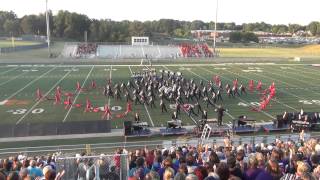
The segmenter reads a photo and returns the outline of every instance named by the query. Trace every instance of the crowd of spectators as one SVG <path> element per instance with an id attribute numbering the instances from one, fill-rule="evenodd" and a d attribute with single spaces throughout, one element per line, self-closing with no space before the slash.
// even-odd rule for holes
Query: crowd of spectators
<path id="1" fill-rule="evenodd" d="M 207 44 L 199 44 L 199 45 L 203 52 L 205 57 L 213 57 L 213 53 L 209 48 Z"/>
<path id="2" fill-rule="evenodd" d="M 97 46 L 98 47 L 96 43 L 80 43 L 82 44 L 78 44 L 77 53 L 76 52 L 77 56 L 83 57 L 81 56 L 84 56 L 94 54 L 96 54 L 97 50 Z"/>
<path id="3" fill-rule="evenodd" d="M 188 44 L 184 43 L 186 44 L 181 44 L 180 47 L 182 54 L 183 57 L 213 57 L 213 53 L 212 52 L 209 48 L 207 44 Z"/>
<path id="4" fill-rule="evenodd" d="M 261 143 L 253 145 L 246 144 L 236 147 L 227 142 L 225 146 L 211 146 L 207 145 L 203 147 L 188 146 L 174 147 L 166 149 L 139 149 L 130 153 L 129 176 L 129 180 L 280 180 L 316 180 L 320 179 L 320 167 L 319 163 L 320 147 L 319 141 L 315 139 L 310 139 L 306 141 L 293 142 L 292 140 L 282 141 L 277 139 L 273 144 L 265 144 Z"/>
<path id="5" fill-rule="evenodd" d="M 197 45 L 191 44 L 181 44 L 180 47 L 182 54 L 183 57 L 201 57 L 201 52 Z"/>
<path id="6" fill-rule="evenodd" d="M 0 180 L 60 180 L 63 176 L 65 171 L 59 172 L 56 171 L 56 164 L 54 158 L 51 157 L 53 156 L 49 156 L 43 157 L 45 156 L 37 157 L 27 157 L 22 155 L 18 155 L 20 156 L 5 158 L 7 159 L 0 159 Z"/>
<path id="7" fill-rule="evenodd" d="M 301 140 L 295 142 L 291 140 L 283 141 L 277 139 L 272 143 L 268 144 L 260 143 L 254 144 L 232 145 L 230 139 L 226 137 L 224 145 L 218 146 L 214 144 L 209 144 L 202 146 L 194 146 L 190 145 L 178 146 L 174 146 L 167 148 L 144 148 L 132 150 L 118 149 L 114 155 L 108 160 L 102 157 L 94 159 L 86 158 L 85 154 L 77 154 L 66 170 L 66 174 L 73 170 L 75 172 L 72 179 L 84 180 L 89 179 L 96 179 L 98 173 L 101 180 L 115 180 L 120 179 L 121 175 L 120 170 L 123 173 L 120 154 L 127 154 L 129 167 L 128 172 L 128 180 L 281 180 L 320 180 L 320 141 L 313 138 L 305 141 Z M 21 155 L 0 160 L 0 180 L 58 180 L 64 177 L 63 171 L 58 173 L 59 165 L 52 156 L 27 157 Z M 98 169 L 92 170 L 93 164 L 97 165 Z"/>

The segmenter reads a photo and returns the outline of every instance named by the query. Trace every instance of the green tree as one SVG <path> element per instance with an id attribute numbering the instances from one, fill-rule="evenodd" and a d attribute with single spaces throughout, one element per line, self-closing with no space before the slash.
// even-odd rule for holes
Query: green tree
<path id="1" fill-rule="evenodd" d="M 13 20 L 7 19 L 4 24 L 3 27 L 3 28 L 6 33 L 6 34 L 14 36 L 16 36 L 20 35 L 20 23 L 18 19 Z"/>

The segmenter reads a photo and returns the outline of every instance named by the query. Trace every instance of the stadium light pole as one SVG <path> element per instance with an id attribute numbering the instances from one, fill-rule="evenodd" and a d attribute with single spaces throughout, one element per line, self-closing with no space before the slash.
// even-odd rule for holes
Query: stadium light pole
<path id="1" fill-rule="evenodd" d="M 216 43 L 217 29 L 217 23 L 218 9 L 218 0 L 216 0 L 216 15 L 215 20 L 214 35 L 214 40 L 213 45 L 215 56 L 216 54 Z"/>
<path id="2" fill-rule="evenodd" d="M 48 53 L 49 58 L 51 56 L 50 41 L 50 27 L 49 23 L 50 24 L 49 20 L 48 7 L 48 0 L 46 0 L 46 21 L 47 35 L 48 52 Z"/>

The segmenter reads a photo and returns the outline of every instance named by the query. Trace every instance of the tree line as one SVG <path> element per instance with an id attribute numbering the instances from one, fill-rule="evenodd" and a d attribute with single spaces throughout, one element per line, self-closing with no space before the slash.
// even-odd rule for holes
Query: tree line
<path id="1" fill-rule="evenodd" d="M 191 34 L 190 30 L 207 30 L 214 29 L 214 22 L 204 22 L 199 20 L 191 21 L 182 21 L 170 19 L 163 19 L 151 21 L 129 21 L 125 20 L 121 21 L 115 21 L 108 19 L 90 19 L 87 15 L 61 10 L 55 16 L 50 11 L 49 15 L 50 23 L 50 30 L 53 37 L 58 38 L 80 41 L 83 40 L 84 32 L 88 32 L 88 40 L 91 41 L 101 42 L 105 41 L 114 42 L 128 42 L 131 36 L 148 36 L 152 38 L 174 37 L 183 38 L 189 38 Z M 20 18 L 12 11 L 0 11 L 0 36 L 18 36 L 27 34 L 40 35 L 46 35 L 46 18 L 45 14 L 31 15 L 26 15 Z M 246 23 L 239 25 L 233 23 L 217 23 L 217 30 L 234 30 L 242 33 L 234 34 L 236 39 L 240 37 L 255 38 L 249 33 L 244 32 L 262 31 L 275 33 L 278 34 L 290 32 L 293 33 L 302 30 L 311 32 L 313 36 L 320 36 L 320 22 L 313 21 L 306 26 L 298 25 L 300 24 L 278 25 L 273 25 L 262 22 L 258 23 Z"/>

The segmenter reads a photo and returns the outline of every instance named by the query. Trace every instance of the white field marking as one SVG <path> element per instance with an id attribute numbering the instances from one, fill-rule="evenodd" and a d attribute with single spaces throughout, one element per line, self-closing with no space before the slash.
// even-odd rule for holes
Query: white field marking
<path id="1" fill-rule="evenodd" d="M 300 69 L 300 70 L 296 68 L 293 70 L 297 71 L 307 74 L 311 74 L 317 76 L 319 76 L 319 71 L 315 70 L 311 68 L 307 68 L 303 67 L 305 70 L 305 71 Z M 304 77 L 306 77 L 310 79 L 317 80 L 319 80 L 319 78 L 313 78 L 307 75 L 304 75 Z M 318 71 L 315 73 L 311 72 L 307 72 L 310 70 L 314 71 Z"/>
<path id="2" fill-rule="evenodd" d="M 305 98 L 301 97 L 289 92 L 290 91 L 286 91 L 279 89 L 277 90 L 279 91 L 289 95 L 293 96 L 299 99 L 300 100 L 308 100 Z M 264 78 L 269 79 L 272 81 L 274 81 L 274 79 L 267 76 L 261 75 L 263 74 L 251 73 L 256 75 Z M 280 82 L 284 84 L 287 84 L 288 86 L 292 86 L 292 85 L 286 82 L 279 80 L 276 81 Z M 320 104 L 319 105 L 320 107 Z"/>
<path id="3" fill-rule="evenodd" d="M 20 74 L 16 76 L 15 76 L 12 78 L 0 84 L 0 88 L 3 84 L 4 85 L 10 82 L 11 81 L 15 80 L 16 79 L 24 74 L 28 73 L 26 72 L 24 72 Z"/>
<path id="4" fill-rule="evenodd" d="M 189 67 L 202 66 L 206 67 L 209 65 L 221 66 L 234 65 L 265 65 L 284 66 L 300 66 L 313 65 L 311 64 L 284 64 L 266 63 L 217 63 L 199 64 L 184 64 L 179 63 L 175 64 L 155 64 L 151 66 L 158 67 L 164 66 L 173 67 L 178 67 L 182 66 Z M 52 67 L 56 66 L 61 67 L 68 67 L 66 68 L 75 67 L 91 67 L 94 65 L 85 64 L 87 65 L 61 65 L 63 64 L 55 65 L 47 65 L 47 64 L 41 67 Z M 129 67 L 127 66 L 137 67 L 142 66 L 139 64 L 123 64 L 119 65 L 112 65 L 115 67 Z M 108 67 L 111 65 L 95 65 L 95 67 Z M 13 66 L 14 67 L 33 67 L 29 65 L 28 66 L 21 65 Z M 33 65 L 36 66 L 38 65 Z"/>
<path id="5" fill-rule="evenodd" d="M 144 107 L 146 111 L 152 126 L 155 127 L 154 123 L 147 108 L 146 104 L 144 104 Z M 132 72 L 131 66 L 128 66 L 128 67 L 130 71 L 131 75 L 133 75 L 133 70 Z"/>
<path id="6" fill-rule="evenodd" d="M 299 79 L 290 77 L 291 76 L 284 76 L 285 78 L 287 78 L 295 80 L 303 83 L 309 85 L 313 85 L 309 83 L 306 83 L 306 82 Z M 306 90 L 315 94 L 316 94 L 320 95 L 320 93 L 318 93 L 309 89 L 306 89 Z M 281 74 L 269 72 L 271 74 L 273 74 L 277 76 L 283 77 Z M 299 74 L 294 73 L 293 74 L 297 75 Z M 299 86 L 294 85 L 297 87 Z M 298 75 L 300 76 L 300 74 Z"/>
<path id="7" fill-rule="evenodd" d="M 275 119 L 275 117 L 270 114 L 266 112 L 261 110 L 260 112 L 269 117 L 273 119 Z M 241 98 L 242 97 L 238 97 L 241 101 L 247 103 L 249 106 L 254 107 L 254 106 L 249 103 Z M 189 71 L 195 74 L 197 76 L 201 78 L 207 80 L 205 81 L 209 81 L 207 79 L 191 71 Z M 201 68 L 210 73 L 215 73 L 211 71 L 204 68 Z M 229 79 L 223 76 L 221 76 L 222 78 L 227 79 Z"/>
<path id="8" fill-rule="evenodd" d="M 133 75 L 133 72 L 130 65 L 128 67 L 130 71 L 131 75 Z"/>
<path id="9" fill-rule="evenodd" d="M 275 99 L 272 99 L 272 101 L 274 101 L 287 107 L 293 110 L 298 111 L 300 111 L 295 108 L 286 104 L 279 101 Z M 236 74 L 236 73 L 229 70 L 225 70 L 226 72 L 234 74 L 244 78 L 248 80 L 249 80 L 251 79 L 243 75 Z"/>
<path id="10" fill-rule="evenodd" d="M 5 74 L 12 71 L 16 70 L 18 67 L 14 67 L 16 68 L 13 68 L 9 70 L 5 71 L 1 73 L 0 74 L 1 75 Z"/>
<path id="11" fill-rule="evenodd" d="M 301 74 L 302 73 L 305 73 L 305 71 L 299 70 L 295 68 L 295 70 L 294 68 L 295 72 L 297 71 L 302 72 L 298 74 L 297 73 L 291 72 L 286 71 L 283 73 L 287 73 L 285 74 L 289 73 L 303 77 L 314 80 L 318 81 L 320 79 L 316 78 L 312 78 L 312 77 Z M 298 79 L 287 76 L 285 77 L 289 78 L 302 82 L 304 82 L 306 85 L 305 81 L 302 81 Z M 274 74 L 281 75 L 281 74 L 274 73 Z M 316 74 L 314 75 L 318 75 L 320 74 Z"/>
<path id="12" fill-rule="evenodd" d="M 40 100 L 38 101 L 24 114 L 16 123 L 16 125 L 20 123 L 29 113 L 33 111 L 36 106 L 42 101 Z M 66 73 L 60 80 L 55 83 L 49 91 L 47 91 L 47 92 L 44 96 L 44 97 L 49 95 L 52 90 L 63 80 L 72 72 L 70 71 Z"/>
<path id="13" fill-rule="evenodd" d="M 30 82 L 22 88 L 11 95 L 4 100 L 8 100 L 10 99 L 19 93 L 32 84 L 43 77 L 44 76 L 51 72 L 52 71 L 58 67 L 56 66 L 53 67 L 53 68 L 39 76 L 35 79 Z"/>
<path id="14" fill-rule="evenodd" d="M 197 125 L 197 123 L 195 119 L 191 116 L 189 116 L 193 122 Z M 232 116 L 232 115 L 227 112 L 226 113 L 227 115 L 233 119 L 235 118 Z M 162 66 L 169 71 L 172 71 L 166 66 Z M 181 67 L 178 69 L 182 68 L 183 70 L 183 67 Z M 185 113 L 188 113 L 185 111 L 184 109 Z M 190 70 L 189 70 L 187 71 L 192 71 Z"/>
<path id="15" fill-rule="evenodd" d="M 112 83 L 112 68 L 113 68 L 111 65 L 110 69 L 109 78 Z M 110 107 L 110 98 L 108 95 L 108 107 Z M 110 120 L 110 116 L 108 113 L 107 120 Z"/>
<path id="16" fill-rule="evenodd" d="M 93 65 L 91 69 L 87 75 L 81 87 L 81 89 L 83 88 L 91 73 L 95 66 Z M 67 112 L 63 120 L 63 122 L 65 122 L 73 107 L 74 106 L 71 106 Z M 77 94 L 73 102 L 72 101 L 72 105 L 74 104 L 79 96 L 79 95 L 81 91 L 82 90 L 78 90 Z"/>

